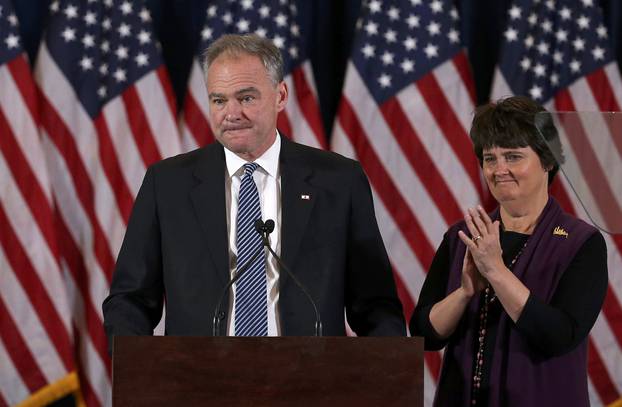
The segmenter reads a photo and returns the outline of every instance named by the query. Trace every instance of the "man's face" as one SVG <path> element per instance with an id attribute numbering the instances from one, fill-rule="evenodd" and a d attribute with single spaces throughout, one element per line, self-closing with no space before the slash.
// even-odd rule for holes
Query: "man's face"
<path id="1" fill-rule="evenodd" d="M 259 58 L 255 56 L 244 54 L 233 56 L 226 54 L 222 54 L 213 61 L 208 70 L 207 77 L 207 87 L 209 98 L 209 108 L 210 124 L 216 139 L 225 147 L 247 161 L 253 161 L 264 153 L 274 142 L 276 135 L 276 122 L 278 113 L 284 109 L 287 101 L 287 90 L 284 81 L 276 85 L 271 81 L 267 70 Z"/>

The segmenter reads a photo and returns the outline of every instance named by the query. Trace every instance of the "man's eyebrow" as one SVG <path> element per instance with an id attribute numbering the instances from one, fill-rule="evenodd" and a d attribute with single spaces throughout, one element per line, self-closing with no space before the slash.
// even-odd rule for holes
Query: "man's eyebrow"
<path id="1" fill-rule="evenodd" d="M 236 96 L 247 93 L 259 93 L 259 91 L 256 87 L 250 86 L 252 87 L 243 88 L 238 90 L 234 93 Z M 215 92 L 213 92 L 208 95 L 210 99 L 213 98 L 226 98 L 226 94 Z"/>
<path id="2" fill-rule="evenodd" d="M 257 93 L 259 92 L 257 88 L 253 86 L 245 88 L 236 91 L 235 94 L 238 95 L 245 93 Z"/>

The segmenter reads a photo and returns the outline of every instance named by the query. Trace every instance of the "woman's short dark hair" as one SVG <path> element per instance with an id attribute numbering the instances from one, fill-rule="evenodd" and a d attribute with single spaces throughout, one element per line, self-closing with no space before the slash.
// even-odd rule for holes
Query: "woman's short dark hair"
<path id="1" fill-rule="evenodd" d="M 512 96 L 478 107 L 475 112 L 470 132 L 474 150 L 481 167 L 483 163 L 483 151 L 494 147 L 513 148 L 531 147 L 537 154 L 544 169 L 548 169 L 548 182 L 550 186 L 559 168 L 558 157 L 563 164 L 563 155 L 558 133 L 553 123 L 551 116 L 544 107 L 524 96 Z"/>

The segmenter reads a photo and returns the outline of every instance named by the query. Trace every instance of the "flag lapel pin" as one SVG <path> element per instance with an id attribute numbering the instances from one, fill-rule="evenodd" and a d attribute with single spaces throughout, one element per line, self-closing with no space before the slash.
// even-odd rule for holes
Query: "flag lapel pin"
<path id="1" fill-rule="evenodd" d="M 567 238 L 568 236 L 568 232 L 563 229 L 562 227 L 558 226 L 554 229 L 553 234 L 554 235 L 562 236 Z"/>

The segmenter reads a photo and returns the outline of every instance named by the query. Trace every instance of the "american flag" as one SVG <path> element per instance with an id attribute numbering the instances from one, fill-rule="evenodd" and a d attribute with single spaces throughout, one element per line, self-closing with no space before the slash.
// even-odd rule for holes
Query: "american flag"
<path id="1" fill-rule="evenodd" d="M 62 0 L 51 2 L 47 30 L 39 50 L 35 72 L 39 90 L 43 144 L 54 198 L 58 208 L 57 233 L 75 330 L 75 346 L 81 389 L 85 402 L 90 406 L 109 405 L 111 401 L 111 366 L 107 351 L 107 341 L 103 330 L 101 304 L 107 295 L 116 257 L 122 241 L 134 199 L 148 165 L 165 157 L 179 153 L 180 145 L 174 100 L 151 26 L 151 16 L 142 1 L 108 0 Z"/>
<path id="2" fill-rule="evenodd" d="M 190 150 L 214 141 L 208 122 L 208 99 L 204 77 L 199 61 L 208 45 L 225 33 L 245 34 L 253 33 L 272 40 L 282 53 L 285 64 L 285 79 L 289 92 L 289 99 L 285 111 L 279 115 L 277 124 L 280 131 L 297 142 L 324 149 L 326 145 L 311 66 L 305 50 L 304 33 L 299 22 L 300 16 L 295 2 L 283 0 L 242 0 L 234 2 L 229 0 L 213 1 L 206 8 L 205 24 L 201 32 L 201 40 L 197 50 L 197 56 L 192 68 L 185 101 L 181 127 L 183 150 Z"/>
<path id="3" fill-rule="evenodd" d="M 77 388 L 72 351 L 72 324 L 54 228 L 54 206 L 37 125 L 39 119 L 35 86 L 18 34 L 18 22 L 9 0 L 0 0 L 0 367 L 0 406 L 14 405 L 23 402 L 33 402 L 35 392 L 40 402 L 54 401 L 55 397 Z"/>
<path id="4" fill-rule="evenodd" d="M 622 100 L 622 82 L 610 45 L 602 14 L 597 2 L 593 0 L 521 0 L 513 2 L 509 8 L 500 59 L 496 72 L 492 95 L 493 99 L 513 94 L 529 96 L 544 105 L 551 111 L 620 111 Z M 589 359 L 588 368 L 591 405 L 606 405 L 621 400 L 622 384 L 622 266 L 622 238 L 605 235 L 608 249 L 609 287 L 603 308 L 589 338 Z M 589 166 L 590 176 L 610 184 L 591 198 L 598 204 L 594 207 L 601 210 L 604 204 L 622 206 L 622 193 L 605 193 L 616 190 L 609 176 L 598 163 L 597 151 L 608 151 L 617 155 L 617 165 L 622 165 L 622 144 L 619 133 L 599 138 L 596 146 L 596 138 L 587 136 L 591 129 L 580 123 L 571 132 L 583 140 L 581 151 L 573 151 L 573 143 L 564 143 L 566 160 L 575 161 L 588 160 L 596 165 Z M 553 187 L 553 193 L 567 211 L 590 222 L 578 199 L 572 192 L 567 181 L 560 175 Z M 561 127 L 562 140 L 566 131 Z"/>
<path id="5" fill-rule="evenodd" d="M 371 0 L 364 2 L 347 71 L 345 85 L 332 140 L 332 150 L 360 160 L 370 180 L 375 200 L 376 216 L 394 268 L 399 294 L 405 309 L 406 317 L 410 316 L 436 249 L 448 227 L 463 217 L 466 208 L 482 202 L 486 196 L 467 132 L 475 102 L 473 82 L 458 30 L 458 14 L 451 1 L 394 0 L 390 1 Z M 425 356 L 425 399 L 430 404 L 440 369 L 441 354 L 437 352 L 427 352 Z"/>

